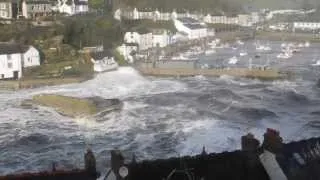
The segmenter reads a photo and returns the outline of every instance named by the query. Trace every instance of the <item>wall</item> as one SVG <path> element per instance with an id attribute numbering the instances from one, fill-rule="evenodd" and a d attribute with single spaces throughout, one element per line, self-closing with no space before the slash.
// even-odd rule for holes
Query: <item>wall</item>
<path id="1" fill-rule="evenodd" d="M 19 79 L 22 75 L 21 70 L 21 54 L 11 54 L 11 61 L 10 60 L 7 59 L 7 55 L 0 55 L 0 79 L 7 78 L 12 78 L 14 77 L 13 74 L 14 71 L 18 71 L 19 73 Z M 9 69 L 8 65 L 10 62 L 12 63 L 12 67 L 10 68 Z"/>
<path id="2" fill-rule="evenodd" d="M 24 62 L 23 66 L 26 67 L 35 66 L 39 66 L 40 64 L 40 58 L 39 51 L 33 47 L 31 45 L 30 47 L 23 55 L 23 62 Z"/>
<path id="3" fill-rule="evenodd" d="M 153 40 L 153 45 L 151 46 L 156 47 L 157 47 L 158 44 L 160 46 L 158 47 L 163 47 L 167 46 L 170 42 L 169 43 L 170 39 L 168 35 L 167 34 L 167 33 L 162 33 L 164 34 L 154 34 L 153 37 L 152 42 Z"/>

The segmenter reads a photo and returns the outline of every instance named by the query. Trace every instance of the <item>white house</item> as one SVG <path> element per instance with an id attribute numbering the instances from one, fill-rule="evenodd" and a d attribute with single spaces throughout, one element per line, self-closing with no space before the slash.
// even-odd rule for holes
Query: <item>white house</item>
<path id="1" fill-rule="evenodd" d="M 293 26 L 294 31 L 295 29 L 308 30 L 313 30 L 320 29 L 320 22 L 295 22 L 294 21 Z"/>
<path id="2" fill-rule="evenodd" d="M 171 36 L 169 35 L 167 30 L 163 29 L 153 29 L 152 32 L 152 46 L 155 47 L 164 47 L 169 45 L 170 43 L 171 45 Z"/>
<path id="3" fill-rule="evenodd" d="M 74 14 L 80 14 L 87 13 L 89 11 L 88 0 L 75 0 L 73 1 L 74 7 Z"/>
<path id="4" fill-rule="evenodd" d="M 102 51 L 104 52 L 100 52 L 92 53 L 90 54 L 91 58 L 91 63 L 92 61 L 93 65 L 94 72 L 102 72 L 116 70 L 118 67 L 118 63 L 115 61 L 113 56 L 111 52 L 109 51 Z"/>
<path id="5" fill-rule="evenodd" d="M 68 15 L 81 14 L 89 12 L 88 0 L 72 0 L 70 6 L 67 2 L 69 1 L 67 0 L 56 0 L 58 1 L 56 5 L 52 7 L 52 10 L 56 12 L 63 13 Z"/>
<path id="6" fill-rule="evenodd" d="M 185 17 L 186 18 L 177 18 L 174 22 L 176 29 L 180 32 L 186 33 L 189 39 L 196 39 L 203 38 L 207 36 L 208 36 L 207 29 L 205 25 L 194 19 Z"/>
<path id="7" fill-rule="evenodd" d="M 32 46 L 29 46 L 27 50 L 28 51 L 25 51 L 22 55 L 23 63 L 23 67 L 27 67 L 38 66 L 40 65 L 40 55 L 38 50 Z"/>
<path id="8" fill-rule="evenodd" d="M 22 71 L 24 67 L 40 66 L 40 58 L 39 51 L 32 46 L 24 46 L 16 44 L 3 43 L 1 44 L 0 45 L 0 79 L 18 79 L 22 77 Z"/>
<path id="9" fill-rule="evenodd" d="M 126 32 L 124 36 L 124 42 L 127 43 L 133 43 L 138 45 L 139 50 L 145 50 L 150 48 L 153 47 L 152 38 L 152 33 L 150 32 L 140 32 L 142 33 L 134 32 Z"/>

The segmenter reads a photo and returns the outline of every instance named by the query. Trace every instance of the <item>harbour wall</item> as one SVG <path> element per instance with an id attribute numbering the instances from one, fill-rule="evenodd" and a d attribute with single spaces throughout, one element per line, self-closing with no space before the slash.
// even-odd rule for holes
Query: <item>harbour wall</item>
<path id="1" fill-rule="evenodd" d="M 197 61 L 188 61 L 179 60 L 175 61 L 159 61 L 151 63 L 141 63 L 136 67 L 140 72 L 140 73 L 144 75 L 159 76 L 173 76 L 177 77 L 190 76 L 202 75 L 207 76 L 215 76 L 228 75 L 238 77 L 256 78 L 265 80 L 269 80 L 285 78 L 284 74 L 280 73 L 277 69 L 273 69 L 251 68 L 253 69 L 245 68 L 221 68 L 203 69 L 199 68 L 199 65 Z"/>

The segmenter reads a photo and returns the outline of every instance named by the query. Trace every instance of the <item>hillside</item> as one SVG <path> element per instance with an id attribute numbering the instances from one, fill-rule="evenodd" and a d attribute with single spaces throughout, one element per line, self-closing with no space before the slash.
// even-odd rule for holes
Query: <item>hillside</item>
<path id="1" fill-rule="evenodd" d="M 299 9 L 303 8 L 308 9 L 314 8 L 320 5 L 320 1 L 316 0 L 160 0 L 122 0 L 121 2 L 122 6 L 128 6 L 142 8 L 157 8 L 161 10 L 186 9 L 192 11 L 198 11 L 214 13 L 226 12 L 229 13 L 236 13 L 246 11 L 252 11 L 265 8 L 274 9 Z"/>
<path id="2" fill-rule="evenodd" d="M 157 8 L 161 11 L 170 11 L 174 9 L 176 9 L 180 10 L 185 9 L 191 11 L 214 12 L 220 13 L 221 11 L 225 12 L 234 13 L 240 12 L 242 10 L 241 5 L 235 2 L 231 3 L 229 2 L 232 0 L 160 0 L 125 0 L 121 1 L 122 6 L 126 6 L 142 8 L 153 8 L 151 9 Z"/>
<path id="3" fill-rule="evenodd" d="M 232 0 L 233 2 L 240 3 L 244 9 L 248 11 L 253 10 L 264 8 L 275 9 L 302 9 L 300 8 L 309 9 L 314 8 L 320 4 L 320 1 L 316 0 Z"/>

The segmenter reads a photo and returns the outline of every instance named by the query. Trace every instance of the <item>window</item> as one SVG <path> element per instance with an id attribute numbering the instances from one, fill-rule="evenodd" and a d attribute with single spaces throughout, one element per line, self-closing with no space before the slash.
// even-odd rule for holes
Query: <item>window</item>
<path id="1" fill-rule="evenodd" d="M 9 69 L 13 68 L 12 67 L 12 62 L 8 62 L 8 64 L 7 64 Z"/>
<path id="2" fill-rule="evenodd" d="M 6 9 L 6 4 L 5 3 L 1 3 L 0 5 L 0 9 Z"/>
<path id="3" fill-rule="evenodd" d="M 12 57 L 9 53 L 7 56 L 7 60 L 11 60 L 12 58 Z"/>
<path id="4" fill-rule="evenodd" d="M 28 62 L 31 62 L 31 60 L 29 56 L 28 58 Z"/>

